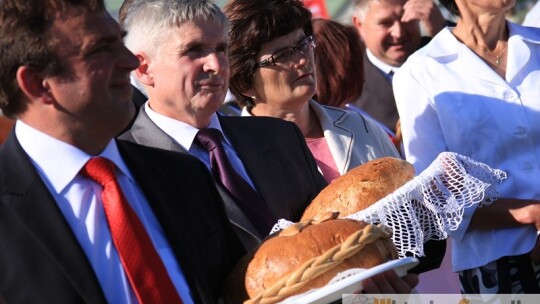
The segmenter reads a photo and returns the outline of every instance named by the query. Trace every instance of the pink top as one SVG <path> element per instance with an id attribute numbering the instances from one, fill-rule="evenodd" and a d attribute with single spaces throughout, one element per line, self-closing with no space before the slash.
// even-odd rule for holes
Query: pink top
<path id="1" fill-rule="evenodd" d="M 324 137 L 314 139 L 306 139 L 307 145 L 314 157 L 318 166 L 322 172 L 323 176 L 328 183 L 332 182 L 336 178 L 340 176 L 340 174 L 338 170 L 326 140 Z"/>

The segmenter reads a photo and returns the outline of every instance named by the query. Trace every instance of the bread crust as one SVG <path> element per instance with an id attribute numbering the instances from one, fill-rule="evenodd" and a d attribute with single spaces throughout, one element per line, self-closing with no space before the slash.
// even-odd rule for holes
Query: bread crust
<path id="1" fill-rule="evenodd" d="M 365 228 L 368 224 L 352 220 L 336 219 L 327 221 L 314 225 L 309 225 L 296 234 L 284 236 L 276 236 L 265 241 L 259 248 L 250 262 L 246 273 L 245 284 L 249 297 L 253 298 L 261 294 L 266 290 L 272 288 L 280 279 L 288 277 L 303 264 L 313 258 L 319 257 L 332 248 L 343 243 L 353 233 Z M 370 268 L 397 257 L 397 251 L 389 236 L 385 238 L 380 238 L 368 244 L 359 251 L 333 268 L 310 280 L 305 286 L 293 293 L 300 294 L 311 289 L 324 286 L 338 273 L 353 268 Z"/>
<path id="2" fill-rule="evenodd" d="M 365 209 L 393 192 L 413 178 L 415 174 L 414 167 L 406 161 L 401 159 L 390 157 L 384 157 L 367 162 L 353 169 L 342 176 L 336 179 L 324 189 L 318 195 L 305 210 L 301 220 L 312 219 L 319 218 L 330 212 L 339 212 L 341 218 Z"/>

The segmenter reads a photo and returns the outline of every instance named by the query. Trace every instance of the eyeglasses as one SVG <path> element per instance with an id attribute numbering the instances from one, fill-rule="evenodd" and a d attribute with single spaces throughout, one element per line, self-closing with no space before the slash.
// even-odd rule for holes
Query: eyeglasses
<path id="1" fill-rule="evenodd" d="M 281 50 L 273 54 L 268 58 L 259 62 L 257 65 L 258 68 L 269 66 L 274 66 L 277 64 L 284 65 L 290 63 L 294 58 L 296 54 L 296 50 L 303 54 L 310 50 L 314 49 L 316 46 L 313 36 L 306 36 L 302 41 L 295 46 Z"/>

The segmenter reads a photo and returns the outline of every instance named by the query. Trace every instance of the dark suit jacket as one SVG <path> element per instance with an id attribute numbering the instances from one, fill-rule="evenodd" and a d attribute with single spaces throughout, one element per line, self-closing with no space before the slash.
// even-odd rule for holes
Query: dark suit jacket
<path id="1" fill-rule="evenodd" d="M 27 155 L 22 149 L 15 135 L 12 132 L 0 151 L 0 293 L 8 303 L 106 303 L 103 292 L 89 262 L 58 207 Z M 118 146 L 120 153 L 149 202 L 182 268 L 196 303 L 216 303 L 225 276 L 244 251 L 226 217 L 221 201 L 208 172 L 202 163 L 191 157 L 119 141 Z"/>
<path id="2" fill-rule="evenodd" d="M 246 117 L 218 116 L 224 132 L 237 152 L 262 199 L 268 206 L 276 219 L 283 218 L 294 221 L 298 221 L 305 208 L 320 191 L 326 186 L 326 182 L 318 170 L 314 159 L 310 152 L 300 131 L 293 123 L 279 119 L 267 117 Z M 185 153 L 189 153 L 149 119 L 142 107 L 138 116 L 130 131 L 124 134 L 119 138 L 148 146 Z M 229 196 L 226 190 L 216 181 L 218 189 L 224 201 L 227 213 L 237 232 L 247 249 L 251 249 L 258 245 L 265 236 L 259 235 L 245 214 L 241 211 L 233 198 Z"/>
<path id="3" fill-rule="evenodd" d="M 383 124 L 389 129 L 395 133 L 396 131 L 396 124 L 399 118 L 395 101 L 392 85 L 388 80 L 383 72 L 372 63 L 367 57 L 366 52 L 365 51 L 363 56 L 364 72 L 364 81 L 362 93 L 358 100 L 352 102 L 352 103 L 366 112 L 375 119 Z M 431 39 L 431 37 L 422 37 L 418 49 L 426 45 Z"/>
<path id="4" fill-rule="evenodd" d="M 392 131 L 395 132 L 396 130 L 395 126 L 399 118 L 391 84 L 382 71 L 371 63 L 364 52 L 364 82 L 361 97 L 352 103 L 368 113 L 372 117 L 383 124 Z"/>

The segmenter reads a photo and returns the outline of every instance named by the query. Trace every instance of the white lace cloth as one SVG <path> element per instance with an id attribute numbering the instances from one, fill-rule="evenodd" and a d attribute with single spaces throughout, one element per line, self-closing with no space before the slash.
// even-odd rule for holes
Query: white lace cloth
<path id="1" fill-rule="evenodd" d="M 397 248 L 400 257 L 405 257 L 407 252 L 420 256 L 424 256 L 423 243 L 429 240 L 442 240 L 448 238 L 448 231 L 457 229 L 462 220 L 464 209 L 476 205 L 485 205 L 494 201 L 498 196 L 496 186 L 506 178 L 506 173 L 501 170 L 492 168 L 486 165 L 459 154 L 448 152 L 442 152 L 428 168 L 413 179 L 386 197 L 364 210 L 346 217 L 352 219 L 372 223 L 381 223 L 391 228 L 394 232 L 392 239 Z M 294 223 L 284 219 L 280 219 L 273 228 L 271 233 L 279 231 L 288 227 Z"/>

